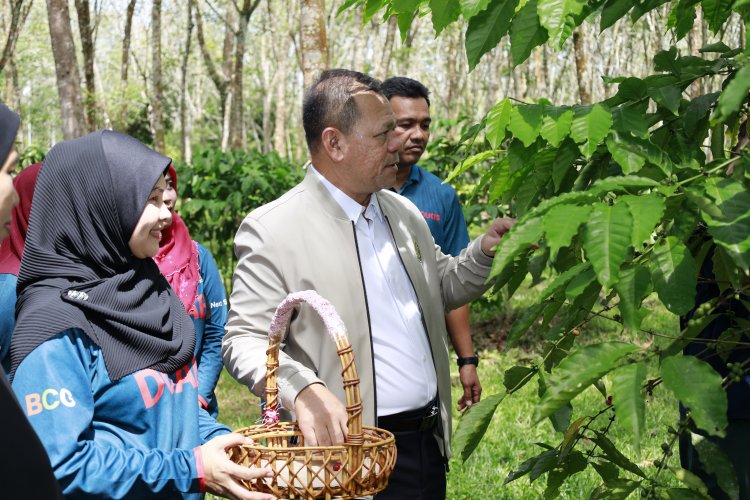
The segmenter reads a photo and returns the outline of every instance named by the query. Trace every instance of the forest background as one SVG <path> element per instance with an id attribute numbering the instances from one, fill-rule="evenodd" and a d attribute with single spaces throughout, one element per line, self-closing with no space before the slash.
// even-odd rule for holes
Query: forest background
<path id="1" fill-rule="evenodd" d="M 473 309 L 485 394 L 484 402 L 458 421 L 449 489 L 449 498 L 586 497 L 623 498 L 638 490 L 645 497 L 706 498 L 706 484 L 678 466 L 675 436 L 688 434 L 719 467 L 712 471 L 729 498 L 737 498 L 737 484 L 727 460 L 692 428 L 720 437 L 726 424 L 725 388 L 748 374 L 747 361 L 718 376 L 708 364 L 679 354 L 687 341 L 720 315 L 727 298 L 746 299 L 750 258 L 750 197 L 747 188 L 746 120 L 750 77 L 745 50 L 748 0 L 428 0 L 265 1 L 5 0 L 0 6 L 0 74 L 3 100 L 23 115 L 20 148 L 23 166 L 39 160 L 54 142 L 105 127 L 127 132 L 174 158 L 180 178 L 181 211 L 194 237 L 212 249 L 228 286 L 233 264 L 231 241 L 242 217 L 253 208 L 281 194 L 301 177 L 306 155 L 300 121 L 301 91 L 323 67 L 349 67 L 380 77 L 405 74 L 431 87 L 434 128 L 424 164 L 457 187 L 473 234 L 500 211 L 519 217 L 519 223 L 500 246 L 493 270 L 499 285 Z M 698 270 L 713 244 L 720 246 L 712 257 L 722 292 L 685 328 L 677 320 L 692 308 Z M 224 375 L 219 388 L 224 421 L 245 426 L 255 418 L 255 400 Z M 723 359 L 748 346 L 747 324 L 733 318 L 732 327 L 709 351 Z M 693 410 L 680 420 L 676 398 Z M 695 230 L 710 239 L 691 243 Z"/>

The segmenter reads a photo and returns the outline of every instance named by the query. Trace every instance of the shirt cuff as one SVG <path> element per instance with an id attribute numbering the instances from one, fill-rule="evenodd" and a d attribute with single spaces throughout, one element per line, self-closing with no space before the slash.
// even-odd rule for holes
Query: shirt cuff
<path id="1" fill-rule="evenodd" d="M 206 491 L 205 473 L 203 463 L 202 454 L 202 450 L 200 446 L 196 446 L 193 450 L 195 456 L 196 464 L 196 468 L 198 476 L 199 491 L 204 494 Z"/>
<path id="2" fill-rule="evenodd" d="M 484 236 L 484 234 L 471 242 L 469 247 L 468 252 L 473 259 L 480 265 L 486 267 L 491 268 L 494 258 L 486 255 L 483 251 L 481 247 L 481 242 Z"/>
<path id="3" fill-rule="evenodd" d="M 199 395 L 198 398 L 200 407 L 207 410 L 208 408 L 208 403 L 206 399 Z"/>

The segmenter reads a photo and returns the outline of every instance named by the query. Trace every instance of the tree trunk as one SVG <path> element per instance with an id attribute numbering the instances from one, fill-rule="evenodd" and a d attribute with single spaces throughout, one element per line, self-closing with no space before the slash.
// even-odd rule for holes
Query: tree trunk
<path id="1" fill-rule="evenodd" d="M 325 20 L 325 0 L 301 0 L 301 24 L 300 28 L 301 42 L 301 53 L 304 88 L 306 89 L 313 83 L 320 73 L 328 68 L 328 59 L 327 40 Z"/>
<path id="2" fill-rule="evenodd" d="M 233 68 L 233 54 L 235 50 L 236 38 L 236 27 L 238 14 L 237 10 L 235 0 L 227 0 L 225 11 L 225 31 L 223 43 L 222 57 L 222 70 L 225 81 L 229 81 L 231 77 Z"/>
<path id="3" fill-rule="evenodd" d="M 152 89 L 151 96 L 152 118 L 152 126 L 154 138 L 154 146 L 157 151 L 161 152 L 165 152 L 165 138 L 163 104 L 162 67 L 161 58 L 161 0 L 154 0 L 152 8 L 151 27 L 152 70 L 151 75 L 151 81 Z"/>
<path id="4" fill-rule="evenodd" d="M 384 43 L 382 44 L 380 49 L 381 55 L 380 63 L 376 69 L 375 76 L 381 80 L 386 78 L 390 73 L 390 66 L 392 57 L 396 31 L 398 30 L 397 23 L 397 15 L 392 15 L 388 20 Z"/>
<path id="5" fill-rule="evenodd" d="M 93 26 L 91 22 L 89 4 L 89 0 L 75 0 L 75 5 L 78 17 L 79 30 L 81 41 L 81 49 L 83 57 L 86 92 L 84 100 L 84 105 L 86 122 L 86 126 L 89 132 L 98 129 L 96 94 L 94 68 L 94 56 L 95 48 L 93 38 Z"/>
<path id="6" fill-rule="evenodd" d="M 587 66 L 588 63 L 585 51 L 584 42 L 583 26 L 578 26 L 573 33 L 573 41 L 575 58 L 576 74 L 578 86 L 579 101 L 583 105 L 587 105 L 592 102 L 590 92 L 588 87 Z"/>
<path id="7" fill-rule="evenodd" d="M 697 10 L 692 29 L 688 33 L 687 37 L 688 47 L 691 55 L 701 57 L 699 50 L 704 44 L 703 37 L 703 14 L 702 9 L 695 9 Z M 690 86 L 690 96 L 693 98 L 703 94 L 703 77 L 693 82 Z"/>
<path id="8" fill-rule="evenodd" d="M 12 57 L 15 51 L 15 45 L 32 5 L 33 0 L 26 2 L 23 0 L 11 0 L 10 7 L 11 16 L 4 48 L 0 57 L 0 72 L 2 72 L 5 66 Z"/>
<path id="9" fill-rule="evenodd" d="M 279 58 L 278 75 L 278 82 L 276 86 L 275 107 L 273 143 L 274 150 L 282 157 L 288 157 L 287 136 L 287 126 L 289 111 L 287 104 L 286 93 L 286 84 L 288 76 L 289 60 L 285 49 Z"/>
<path id="10" fill-rule="evenodd" d="M 234 68 L 230 85 L 230 91 L 232 95 L 231 120 L 230 121 L 229 142 L 234 149 L 246 148 L 246 137 L 244 125 L 243 92 L 243 78 L 245 43 L 246 39 L 247 29 L 250 17 L 259 4 L 260 0 L 244 0 L 242 8 L 239 14 L 239 26 L 236 36 L 236 40 L 234 62 Z"/>
<path id="11" fill-rule="evenodd" d="M 227 39 L 234 41 L 234 29 L 231 25 L 228 18 L 225 24 L 224 56 L 225 58 L 222 72 L 218 71 L 214 62 L 208 50 L 204 34 L 202 15 L 198 4 L 194 4 L 195 21 L 196 31 L 199 46 L 204 63 L 210 79 L 216 88 L 219 95 L 221 116 L 221 144 L 222 150 L 225 150 L 228 142 L 228 125 L 229 113 L 227 112 L 228 100 L 229 72 L 231 57 L 227 55 Z M 228 3 L 227 13 L 232 11 L 231 0 Z"/>
<path id="12" fill-rule="evenodd" d="M 181 143 L 181 155 L 184 162 L 191 163 L 191 158 L 190 128 L 187 106 L 187 76 L 193 26 L 193 21 L 192 12 L 194 0 L 188 0 L 187 11 L 186 36 L 181 68 L 180 103 Z"/>
<path id="13" fill-rule="evenodd" d="M 121 75 L 122 97 L 120 116 L 120 125 L 123 129 L 126 128 L 128 121 L 128 103 L 127 92 L 129 68 L 129 60 L 132 25 L 132 21 L 137 0 L 129 0 L 126 12 L 126 19 L 122 45 L 121 66 Z"/>
<path id="14" fill-rule="evenodd" d="M 544 47 L 538 47 L 533 51 L 534 71 L 534 87 L 536 90 L 536 97 L 547 97 L 546 70 L 544 58 Z"/>
<path id="15" fill-rule="evenodd" d="M 71 139 L 82 135 L 84 130 L 84 120 L 81 103 L 82 103 L 79 71 L 70 21 L 67 0 L 46 0 L 52 49 L 55 65 L 58 92 L 60 101 L 60 107 L 64 140 Z"/>

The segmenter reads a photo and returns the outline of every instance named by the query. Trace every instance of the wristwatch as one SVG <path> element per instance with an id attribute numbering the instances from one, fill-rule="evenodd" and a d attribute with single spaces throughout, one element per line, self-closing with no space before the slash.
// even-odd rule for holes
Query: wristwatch
<path id="1" fill-rule="evenodd" d="M 479 358 L 477 355 L 473 355 L 475 356 L 463 357 L 458 357 L 457 359 L 457 363 L 459 368 L 465 365 L 467 365 L 471 364 L 477 366 L 478 366 Z"/>

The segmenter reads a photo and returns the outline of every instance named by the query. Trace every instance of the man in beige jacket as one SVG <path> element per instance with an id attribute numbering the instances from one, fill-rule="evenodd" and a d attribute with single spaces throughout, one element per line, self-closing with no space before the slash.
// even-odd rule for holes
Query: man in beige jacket
<path id="1" fill-rule="evenodd" d="M 232 375 L 258 395 L 263 393 L 268 329 L 275 308 L 289 292 L 313 289 L 333 304 L 344 321 L 354 351 L 361 384 L 363 424 L 383 427 L 395 433 L 399 457 L 388 488 L 378 498 L 443 498 L 445 494 L 445 466 L 450 454 L 451 406 L 449 362 L 444 313 L 483 294 L 497 243 L 514 222 L 508 218 L 495 220 L 486 234 L 472 242 L 458 257 L 447 256 L 437 247 L 421 214 L 411 202 L 387 189 L 394 184 L 401 141 L 395 133 L 396 122 L 387 99 L 380 93 L 380 81 L 347 69 L 324 72 L 306 93 L 303 108 L 303 123 L 312 163 L 304 180 L 282 197 L 251 212 L 241 224 L 234 242 L 237 259 L 223 349 L 224 364 Z M 341 443 L 346 439 L 347 419 L 339 361 L 321 320 L 305 306 L 293 319 L 283 341 L 278 372 L 279 396 L 286 418 L 296 418 L 307 444 Z"/>

